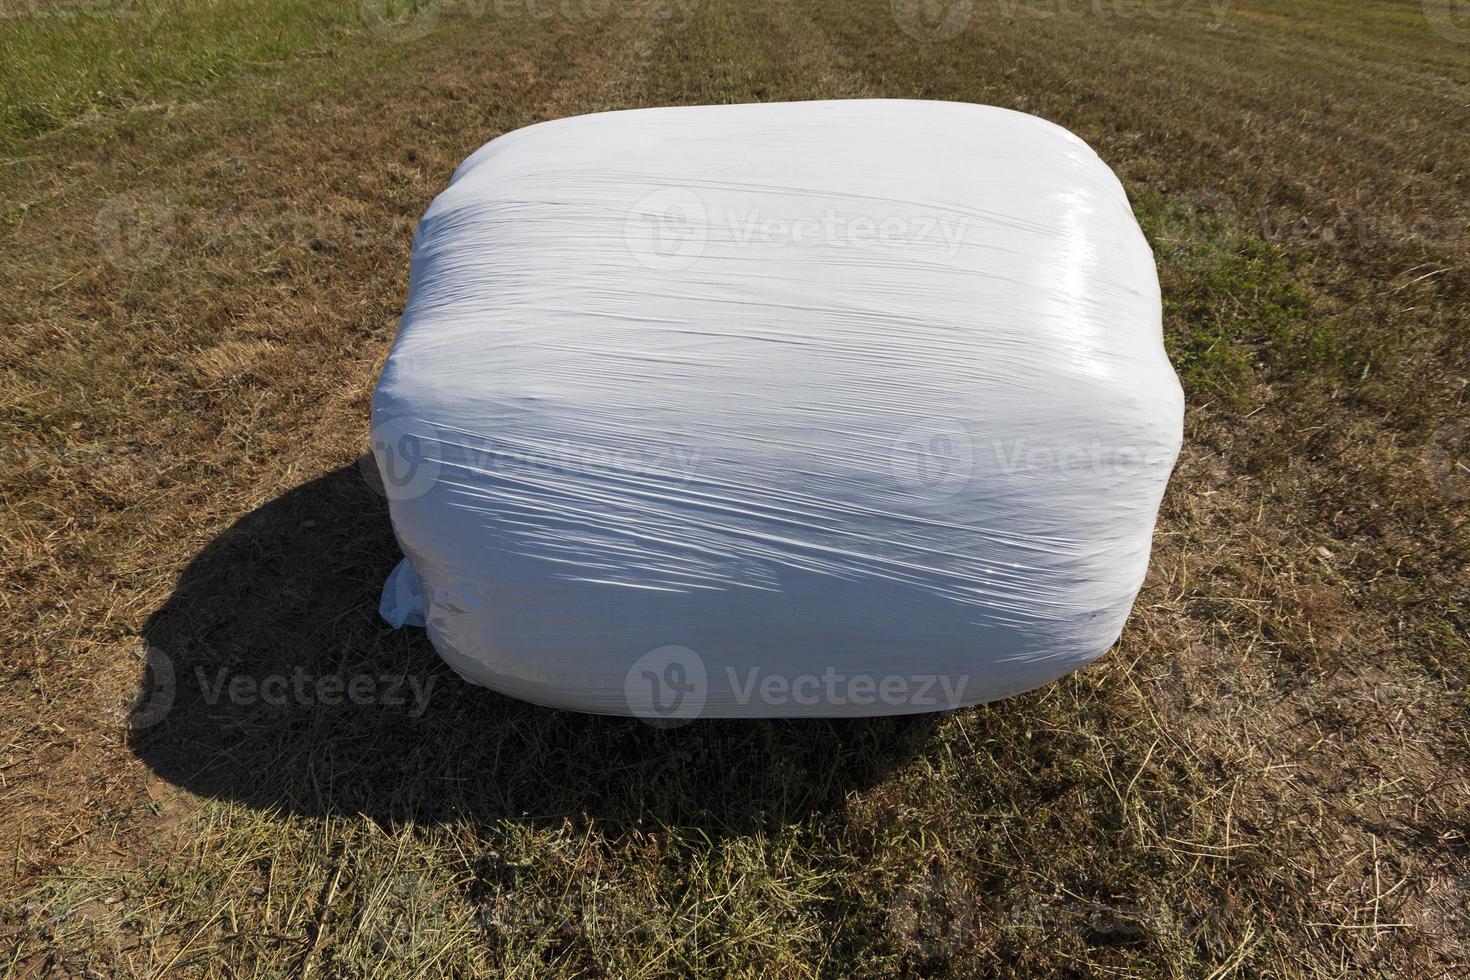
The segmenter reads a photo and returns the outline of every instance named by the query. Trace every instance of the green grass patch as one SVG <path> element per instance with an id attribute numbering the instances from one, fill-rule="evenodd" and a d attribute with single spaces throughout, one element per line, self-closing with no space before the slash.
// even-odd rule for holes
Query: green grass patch
<path id="1" fill-rule="evenodd" d="M 766 101 L 775 98 L 783 68 L 772 50 L 772 39 L 762 33 L 752 13 L 742 6 L 720 1 L 697 4 L 676 3 L 671 28 L 655 50 L 653 60 L 664 67 L 662 71 L 648 73 L 646 100 L 651 104 L 735 104 Z"/>
<path id="2" fill-rule="evenodd" d="M 52 131 L 92 111 L 113 109 L 200 92 L 245 70 L 262 68 L 349 36 L 363 43 L 391 44 L 417 37 L 438 19 L 434 0 L 81 0 L 0 0 L 0 62 L 7 68 L 0 77 L 0 150 L 10 150 L 26 139 Z"/>
<path id="3" fill-rule="evenodd" d="M 1312 316 L 1310 298 L 1296 282 L 1290 263 L 1271 243 L 1244 230 L 1225 207 L 1215 207 L 1199 201 L 1133 190 L 1134 211 L 1158 261 L 1163 299 L 1166 348 L 1188 393 L 1238 398 L 1261 369 L 1269 372 L 1327 359 L 1335 349 L 1332 338 Z"/>

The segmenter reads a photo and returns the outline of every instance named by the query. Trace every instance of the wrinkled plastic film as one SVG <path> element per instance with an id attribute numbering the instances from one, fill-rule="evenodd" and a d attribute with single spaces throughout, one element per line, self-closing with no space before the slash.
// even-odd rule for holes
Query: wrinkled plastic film
<path id="1" fill-rule="evenodd" d="M 396 625 L 421 620 L 440 655 L 467 679 L 528 700 L 583 711 L 644 715 L 678 701 L 679 717 L 898 714 L 988 701 L 1042 685 L 1102 655 L 1117 639 L 1145 573 L 1158 505 L 1181 442 L 1182 392 L 1164 353 L 1154 261 L 1115 176 L 1080 139 L 1038 118 L 996 108 L 950 103 L 864 100 L 641 110 L 571 118 L 516 131 L 476 151 L 426 213 L 415 238 L 408 306 L 373 402 L 374 443 L 406 565 L 385 588 L 383 614 Z"/>

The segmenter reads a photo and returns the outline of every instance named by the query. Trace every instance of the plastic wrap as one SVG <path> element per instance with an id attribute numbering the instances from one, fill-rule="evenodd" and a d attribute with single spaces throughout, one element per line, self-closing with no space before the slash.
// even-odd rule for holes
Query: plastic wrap
<path id="1" fill-rule="evenodd" d="M 633 110 L 545 122 L 498 138 L 471 155 L 417 228 L 407 308 L 373 400 L 373 443 L 404 561 L 384 589 L 383 612 L 392 624 L 422 623 L 439 654 L 466 679 L 524 699 L 573 710 L 663 718 L 874 715 L 934 710 L 993 700 L 1045 684 L 1100 656 L 1117 640 L 1146 570 L 1157 509 L 1181 441 L 1183 395 L 1162 346 L 1160 296 L 1152 257 L 1118 180 L 1083 141 L 1045 120 L 999 108 L 938 102 L 864 100 Z"/>

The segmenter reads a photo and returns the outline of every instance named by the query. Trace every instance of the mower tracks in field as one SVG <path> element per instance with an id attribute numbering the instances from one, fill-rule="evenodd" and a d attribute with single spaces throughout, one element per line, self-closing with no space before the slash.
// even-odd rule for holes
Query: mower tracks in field
<path id="1" fill-rule="evenodd" d="M 8 362 L 0 409 L 23 419 L 5 483 L 15 502 L 4 515 L 6 579 L 17 584 L 6 618 L 12 670 L 31 680 L 8 688 L 7 716 L 19 725 L 10 749 L 6 809 L 26 817 L 5 820 L 4 846 L 20 872 L 110 840 L 131 839 L 150 777 L 127 750 L 123 716 L 143 666 L 135 639 L 144 619 L 164 601 L 182 564 L 222 527 L 285 490 L 354 459 L 366 447 L 367 399 L 402 306 L 412 225 L 461 159 L 487 139 L 538 120 L 622 106 L 668 21 L 634 16 L 499 19 L 450 20 L 429 45 L 338 66 L 339 80 L 311 78 L 297 91 L 227 93 L 177 119 L 156 119 L 139 138 L 92 147 L 70 143 L 51 171 L 15 191 L 32 199 L 31 217 L 14 228 L 4 246 Z M 112 824 L 105 834 L 73 823 L 87 797 L 86 819 Z"/>

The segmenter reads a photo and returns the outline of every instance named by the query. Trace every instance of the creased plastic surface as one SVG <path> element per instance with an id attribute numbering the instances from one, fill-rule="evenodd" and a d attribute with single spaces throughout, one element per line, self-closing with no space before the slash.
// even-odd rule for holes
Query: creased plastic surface
<path id="1" fill-rule="evenodd" d="M 1160 299 L 1153 259 L 1116 177 L 1080 139 L 1041 119 L 997 108 L 951 103 L 863 100 L 640 110 L 563 119 L 510 133 L 471 155 L 425 215 L 415 238 L 408 304 L 373 402 L 374 445 L 399 540 L 422 592 L 391 581 L 383 613 L 401 623 L 420 615 L 438 652 L 467 679 L 528 700 L 582 711 L 706 717 L 891 714 L 985 702 L 1045 684 L 1103 654 L 1118 637 L 1145 573 L 1158 506 L 1181 441 L 1182 392 L 1162 347 Z"/>

